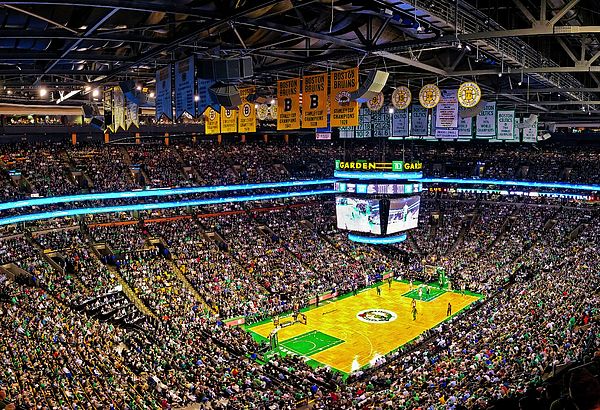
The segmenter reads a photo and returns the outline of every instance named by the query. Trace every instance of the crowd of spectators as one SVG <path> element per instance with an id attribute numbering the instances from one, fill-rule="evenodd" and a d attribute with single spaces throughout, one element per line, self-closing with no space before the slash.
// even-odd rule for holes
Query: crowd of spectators
<path id="1" fill-rule="evenodd" d="M 477 408 L 521 398 L 523 409 L 547 408 L 559 398 L 554 391 L 541 392 L 546 379 L 565 367 L 588 361 L 599 351 L 600 219 L 597 209 L 588 205 L 469 196 L 454 197 L 423 194 L 419 225 L 404 244 L 391 247 L 375 247 L 353 242 L 335 228 L 334 203 L 326 201 L 272 201 L 260 205 L 277 209 L 246 210 L 242 204 L 228 206 L 228 214 L 210 215 L 225 210 L 223 206 L 201 207 L 196 215 L 148 210 L 132 223 L 110 224 L 111 216 L 83 218 L 80 223 L 32 225 L 15 235 L 0 239 L 0 361 L 0 390 L 6 389 L 7 400 L 27 409 L 107 408 L 122 409 L 168 409 L 199 402 L 206 408 L 294 408 L 309 398 L 314 408 Z M 329 368 L 310 369 L 302 358 L 290 356 L 265 359 L 266 346 L 253 340 L 242 328 L 225 326 L 225 319 L 242 316 L 248 324 L 304 306 L 322 293 L 345 294 L 376 282 L 390 274 L 399 279 L 427 279 L 428 266 L 443 266 L 453 287 L 483 293 L 486 299 L 422 336 L 409 347 L 379 359 L 371 368 L 356 371 L 345 381 Z M 365 146 L 242 145 L 228 146 L 206 144 L 204 151 L 188 145 L 126 147 L 41 147 L 31 158 L 44 164 L 37 168 L 10 146 L 2 149 L 3 168 L 21 170 L 33 192 L 43 195 L 79 192 L 69 174 L 69 164 L 85 173 L 98 191 L 152 186 L 254 182 L 323 176 L 331 173 L 331 158 L 373 155 Z M 470 148 L 440 154 L 439 149 L 416 145 L 410 154 L 426 163 L 426 172 L 445 175 L 578 181 L 597 154 L 576 152 L 563 156 L 553 146 L 536 149 L 490 147 L 481 154 Z M 7 179 L 2 185 L 3 199 L 20 197 L 15 184 Z M 115 253 L 102 256 L 93 248 L 100 243 Z M 132 175 L 130 165 L 141 165 L 136 179 Z M 142 221 L 166 216 L 174 219 L 157 222 Z M 44 183 L 54 173 L 58 182 Z M 123 285 L 131 289 L 131 295 L 122 292 Z M 594 179 L 595 167 L 587 174 Z"/>
<path id="2" fill-rule="evenodd" d="M 600 178 L 598 169 L 599 154 L 597 148 L 545 144 L 538 146 L 475 144 L 457 146 L 450 144 L 423 145 L 414 143 L 407 148 L 402 144 L 390 144 L 385 152 L 380 152 L 379 147 L 347 142 L 343 144 L 300 141 L 288 144 L 274 143 L 255 143 L 219 144 L 209 141 L 192 144 L 188 141 L 179 141 L 173 145 L 166 146 L 156 143 L 124 145 L 100 145 L 84 143 L 76 146 L 54 143 L 32 145 L 4 144 L 0 148 L 0 192 L 3 202 L 32 196 L 54 196 L 87 192 L 101 192 L 164 187 L 234 184 L 329 177 L 333 174 L 334 159 L 352 160 L 377 157 L 385 154 L 386 158 L 423 161 L 425 176 L 592 183 Z"/>

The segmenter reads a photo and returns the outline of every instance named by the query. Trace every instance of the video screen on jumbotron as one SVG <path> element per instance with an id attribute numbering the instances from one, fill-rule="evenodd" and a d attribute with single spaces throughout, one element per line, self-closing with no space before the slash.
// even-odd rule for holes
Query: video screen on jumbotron
<path id="1" fill-rule="evenodd" d="M 387 227 L 387 234 L 391 234 L 404 231 L 415 228 L 417 227 L 420 207 L 420 196 L 413 196 L 413 197 L 394 199 L 390 199 L 390 205 L 388 222 Z"/>
<path id="2" fill-rule="evenodd" d="M 375 199 L 363 199 L 340 197 L 336 197 L 336 205 L 337 227 L 340 229 L 376 234 L 381 234 L 381 220 L 379 204 L 379 200 Z"/>

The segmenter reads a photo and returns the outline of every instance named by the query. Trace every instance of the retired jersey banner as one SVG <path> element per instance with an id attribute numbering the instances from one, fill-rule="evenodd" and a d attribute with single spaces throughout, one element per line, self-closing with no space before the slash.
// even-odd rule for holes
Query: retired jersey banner
<path id="1" fill-rule="evenodd" d="M 237 132 L 237 110 L 227 109 L 221 106 L 220 113 L 221 133 L 233 133 Z"/>
<path id="2" fill-rule="evenodd" d="M 204 113 L 207 107 L 211 106 L 216 110 L 220 110 L 220 106 L 210 91 L 210 87 L 216 83 L 212 80 L 198 79 L 198 104 L 197 111 L 199 114 Z"/>
<path id="3" fill-rule="evenodd" d="M 341 139 L 345 139 L 354 138 L 355 136 L 355 127 L 339 127 L 339 138 Z"/>
<path id="4" fill-rule="evenodd" d="M 191 116 L 195 116 L 194 86 L 195 81 L 194 72 L 194 56 L 175 62 L 175 114 L 178 120 L 185 112 Z"/>
<path id="5" fill-rule="evenodd" d="M 359 124 L 355 128 L 355 138 L 371 138 L 372 134 L 371 133 L 371 110 L 366 107 L 360 108 L 359 117 Z"/>
<path id="6" fill-rule="evenodd" d="M 407 108 L 402 110 L 396 110 L 392 115 L 392 135 L 395 137 L 409 137 L 409 113 Z"/>
<path id="7" fill-rule="evenodd" d="M 159 120 L 164 116 L 169 120 L 173 120 L 172 100 L 171 69 L 171 65 L 169 65 L 157 71 L 156 76 L 155 108 L 156 112 L 156 119 Z"/>
<path id="8" fill-rule="evenodd" d="M 410 136 L 428 136 L 428 109 L 423 107 L 418 104 L 413 104 L 411 108 L 411 119 Z"/>
<path id="9" fill-rule="evenodd" d="M 256 132 L 256 111 L 254 103 L 247 102 L 247 96 L 255 92 L 255 87 L 248 87 L 239 89 L 240 96 L 243 103 L 239 106 L 238 119 L 238 133 L 252 133 Z"/>
<path id="10" fill-rule="evenodd" d="M 330 86 L 331 90 L 330 99 L 331 127 L 350 126 L 357 126 L 359 122 L 358 116 L 359 114 L 359 107 L 358 102 L 351 100 L 351 92 L 358 90 L 358 80 L 359 82 L 358 67 L 346 70 L 336 71 L 330 72 Z"/>
<path id="11" fill-rule="evenodd" d="M 287 80 L 281 80 L 277 82 L 277 105 L 278 109 L 277 122 L 277 130 L 291 130 L 300 128 L 300 77 Z"/>
<path id="12" fill-rule="evenodd" d="M 497 117 L 497 139 L 509 141 L 513 139 L 514 137 L 515 112 L 511 110 L 499 110 Z"/>
<path id="13" fill-rule="evenodd" d="M 449 89 L 445 89 L 441 91 L 441 97 L 440 101 L 436 107 L 436 128 L 458 128 L 458 102 L 456 90 Z"/>
<path id="14" fill-rule="evenodd" d="M 496 102 L 486 102 L 484 107 L 482 111 L 477 115 L 476 124 L 476 137 L 486 139 L 494 137 L 496 134 Z"/>
<path id="15" fill-rule="evenodd" d="M 371 113 L 372 135 L 373 138 L 388 138 L 392 136 L 391 129 L 391 120 L 389 112 L 386 108 L 382 108 L 378 111 Z"/>
<path id="16" fill-rule="evenodd" d="M 211 107 L 207 107 L 203 113 L 204 117 L 205 125 L 205 135 L 220 134 L 220 114 L 216 110 Z"/>
<path id="17" fill-rule="evenodd" d="M 302 98 L 302 128 L 316 128 L 327 127 L 327 73 L 303 77 Z"/>

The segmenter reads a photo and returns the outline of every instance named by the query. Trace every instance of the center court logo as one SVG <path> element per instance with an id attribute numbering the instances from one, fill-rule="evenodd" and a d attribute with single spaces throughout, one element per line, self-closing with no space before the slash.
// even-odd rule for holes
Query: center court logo
<path id="1" fill-rule="evenodd" d="M 393 312 L 388 310 L 380 309 L 366 309 L 368 310 L 363 310 L 357 313 L 356 317 L 361 321 L 368 323 L 378 323 L 376 324 L 384 323 L 388 323 L 393 321 L 397 319 L 397 315 Z"/>

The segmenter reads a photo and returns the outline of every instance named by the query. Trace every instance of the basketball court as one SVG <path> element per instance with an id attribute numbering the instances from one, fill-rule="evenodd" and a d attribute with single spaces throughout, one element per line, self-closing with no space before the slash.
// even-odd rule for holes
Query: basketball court
<path id="1" fill-rule="evenodd" d="M 309 364 L 326 365 L 347 374 L 362 368 L 382 356 L 386 355 L 412 340 L 428 329 L 435 327 L 448 318 L 447 313 L 448 302 L 451 302 L 453 315 L 478 300 L 481 296 L 471 293 L 463 295 L 459 292 L 443 290 L 432 286 L 428 295 L 424 288 L 420 301 L 417 285 L 411 289 L 408 283 L 394 281 L 390 290 L 387 283 L 380 285 L 381 293 L 379 297 L 375 287 L 368 288 L 355 295 L 345 295 L 332 302 L 325 302 L 318 307 L 305 310 L 307 324 L 297 323 L 282 328 L 278 333 L 278 349 L 285 354 L 294 354 L 304 356 L 310 359 Z M 258 340 L 268 339 L 274 327 L 273 321 L 267 321 L 245 327 Z M 412 315 L 412 300 L 416 300 L 417 308 L 416 321 Z M 292 317 L 281 318 L 280 323 L 290 322 Z"/>

